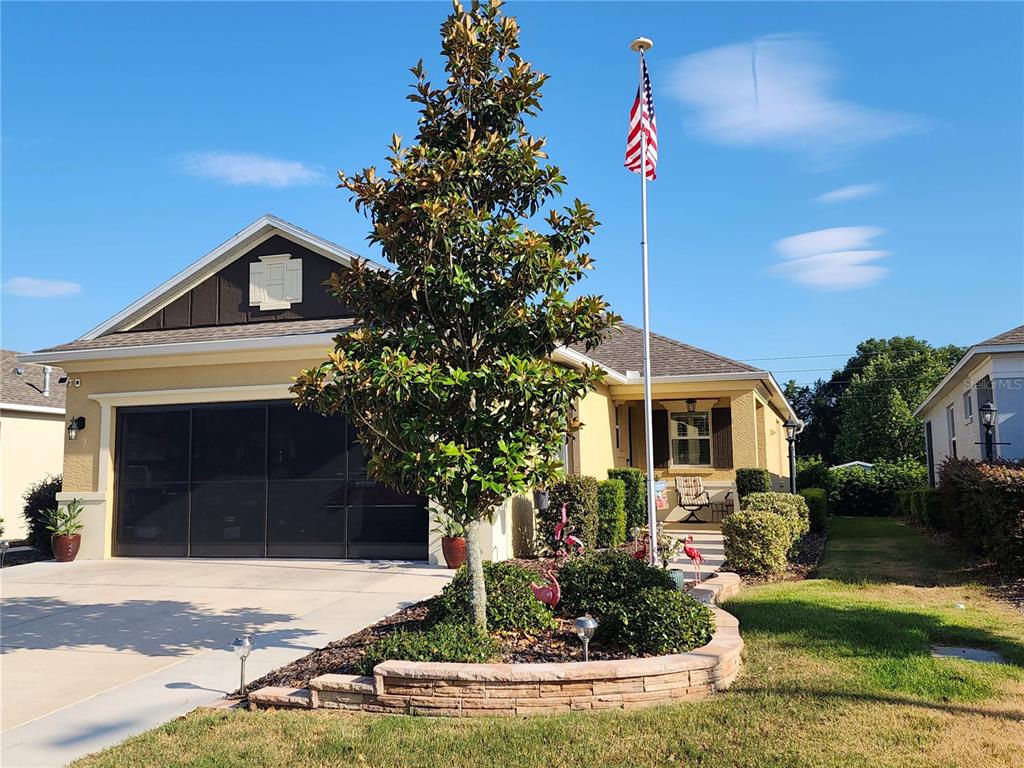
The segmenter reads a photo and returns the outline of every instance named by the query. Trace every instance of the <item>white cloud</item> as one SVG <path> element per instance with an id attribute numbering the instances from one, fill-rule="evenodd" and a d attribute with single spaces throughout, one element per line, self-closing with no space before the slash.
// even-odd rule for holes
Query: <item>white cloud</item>
<path id="1" fill-rule="evenodd" d="M 858 184 L 845 186 L 820 195 L 816 198 L 816 202 L 828 204 L 849 201 L 875 195 L 879 193 L 881 189 L 880 185 L 871 183 L 873 184 Z"/>
<path id="2" fill-rule="evenodd" d="M 710 139 L 727 145 L 759 145 L 795 150 L 820 155 L 888 138 L 913 128 L 916 121 L 909 116 L 859 105 L 839 98 L 833 93 L 836 74 L 829 63 L 827 50 L 819 44 L 801 37 L 780 35 L 706 50 L 687 56 L 678 63 L 672 75 L 671 92 L 696 113 L 698 131 Z"/>
<path id="3" fill-rule="evenodd" d="M 198 152 L 185 155 L 181 160 L 182 170 L 196 176 L 239 186 L 260 186 L 283 187 L 314 183 L 322 180 L 322 174 L 317 170 L 297 161 L 289 161 L 271 157 L 253 154 L 218 152 Z"/>
<path id="4" fill-rule="evenodd" d="M 871 263 L 888 256 L 888 251 L 868 248 L 872 240 L 883 233 L 879 227 L 839 227 L 813 231 L 780 239 L 775 244 L 775 250 L 782 259 L 772 269 L 797 283 L 823 290 L 846 290 L 866 287 L 878 281 L 888 273 L 887 268 Z"/>
<path id="5" fill-rule="evenodd" d="M 81 285 L 76 282 L 47 280 L 28 277 L 15 277 L 6 281 L 3 285 L 3 291 L 11 295 L 30 298 L 52 298 L 73 295 L 81 292 Z"/>

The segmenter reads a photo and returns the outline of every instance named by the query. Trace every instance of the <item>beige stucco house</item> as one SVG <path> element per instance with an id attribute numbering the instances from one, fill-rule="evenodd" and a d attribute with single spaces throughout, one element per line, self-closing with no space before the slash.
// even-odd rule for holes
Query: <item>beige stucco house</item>
<path id="1" fill-rule="evenodd" d="M 196 556 L 397 558 L 438 560 L 439 544 L 426 499 L 391 491 L 367 478 L 363 453 L 345 419 L 328 419 L 290 407 L 288 387 L 297 371 L 322 360 L 333 336 L 354 324 L 350 311 L 326 295 L 321 283 L 333 271 L 346 268 L 354 255 L 345 249 L 270 215 L 262 217 L 167 282 L 75 341 L 28 355 L 21 359 L 64 367 L 77 385 L 68 389 L 67 418 L 85 417 L 87 426 L 65 448 L 63 499 L 81 498 L 86 509 L 81 557 L 140 556 Z M 657 335 L 653 340 L 655 464 L 660 476 L 698 475 L 720 500 L 733 488 L 736 467 L 767 467 L 780 488 L 786 486 L 787 468 L 783 422 L 792 412 L 770 373 Z M 554 358 L 570 366 L 596 361 L 607 371 L 604 383 L 577 406 L 583 428 L 567 439 L 566 470 L 604 478 L 610 466 L 644 466 L 640 331 L 626 325 L 595 351 L 560 348 Z M 485 542 L 486 556 L 500 560 L 515 554 L 516 522 L 528 501 L 515 498 L 498 511 Z"/>
<path id="2" fill-rule="evenodd" d="M 60 368 L 29 363 L 19 362 L 17 352 L 0 349 L 0 462 L 0 513 L 4 526 L 4 538 L 14 540 L 23 539 L 27 532 L 22 515 L 24 494 L 31 485 L 42 480 L 48 475 L 58 475 L 62 471 L 65 430 L 65 384 L 61 381 L 65 373 Z"/>
<path id="3" fill-rule="evenodd" d="M 929 483 L 935 485 L 938 467 L 950 456 L 978 459 L 985 458 L 985 430 L 979 410 L 990 401 L 996 409 L 993 432 L 993 452 L 995 457 L 1012 460 L 1024 458 L 1024 324 L 970 347 L 949 373 L 925 399 L 914 414 L 924 422 Z"/>

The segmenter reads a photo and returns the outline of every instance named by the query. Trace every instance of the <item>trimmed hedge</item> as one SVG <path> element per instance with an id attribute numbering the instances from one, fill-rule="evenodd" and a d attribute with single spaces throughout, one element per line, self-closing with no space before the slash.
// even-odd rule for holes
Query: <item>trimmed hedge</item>
<path id="1" fill-rule="evenodd" d="M 630 600 L 634 595 L 651 588 L 674 588 L 674 582 L 666 570 L 652 566 L 632 556 L 630 552 L 620 549 L 597 552 L 590 552 L 581 557 L 568 559 L 558 571 L 558 579 L 561 586 L 561 599 L 560 610 L 568 615 L 602 614 L 608 611 L 611 604 Z"/>
<path id="2" fill-rule="evenodd" d="M 790 523 L 784 518 L 774 513 L 761 511 L 740 511 L 724 518 L 721 525 L 724 542 L 725 557 L 731 567 L 738 571 L 767 576 L 779 575 L 785 572 L 788 552 L 792 543 Z"/>
<path id="3" fill-rule="evenodd" d="M 555 623 L 550 609 L 536 598 L 530 588 L 530 582 L 540 579 L 535 574 L 523 567 L 509 562 L 488 562 L 483 563 L 485 584 L 487 595 L 487 627 L 493 631 L 519 631 L 530 632 L 552 627 Z M 469 622 L 469 579 L 467 566 L 463 565 L 458 570 L 452 580 L 431 602 L 427 619 L 427 624 Z"/>
<path id="4" fill-rule="evenodd" d="M 916 525 L 935 529 L 941 526 L 939 502 L 936 489 L 923 487 L 901 491 L 897 493 L 898 504 L 901 515 L 910 522 Z"/>
<path id="5" fill-rule="evenodd" d="M 626 516 L 626 531 L 646 525 L 647 521 L 646 494 L 646 476 L 644 472 L 638 469 L 630 467 L 608 469 L 608 478 L 622 480 L 625 485 L 625 493 L 624 504 Z"/>
<path id="6" fill-rule="evenodd" d="M 817 488 L 827 490 L 830 482 L 830 475 L 829 468 L 819 455 L 809 457 L 798 457 L 796 463 L 796 482 L 798 490 L 804 488 Z"/>
<path id="7" fill-rule="evenodd" d="M 597 547 L 614 547 L 623 543 L 626 539 L 626 516 L 624 504 L 625 494 L 625 482 L 616 478 L 598 482 L 598 522 Z"/>
<path id="8" fill-rule="evenodd" d="M 360 674 L 371 676 L 375 666 L 383 661 L 390 660 L 474 663 L 485 663 L 496 659 L 499 654 L 499 648 L 489 635 L 470 622 L 458 623 L 443 623 L 418 631 L 401 629 L 383 636 L 368 646 L 363 656 L 355 662 Z"/>
<path id="9" fill-rule="evenodd" d="M 924 465 L 913 459 L 894 462 L 878 461 L 871 470 L 856 466 L 832 469 L 828 499 L 831 514 L 849 516 L 890 516 L 898 513 L 897 492 L 918 487 L 925 483 L 927 471 Z"/>
<path id="10" fill-rule="evenodd" d="M 827 525 L 828 513 L 827 494 L 823 488 L 815 487 L 808 487 L 798 491 L 799 495 L 803 497 L 808 507 L 810 528 L 812 532 L 819 533 L 825 530 Z"/>
<path id="11" fill-rule="evenodd" d="M 737 494 L 741 504 L 744 498 L 753 493 L 764 492 L 768 492 L 772 490 L 770 474 L 767 469 L 757 468 L 738 468 L 736 471 L 736 480 Z"/>
<path id="12" fill-rule="evenodd" d="M 650 588 L 641 591 L 628 600 L 617 602 L 601 616 L 595 640 L 623 646 L 633 655 L 658 655 L 682 653 L 710 643 L 715 627 L 714 616 L 706 605 L 674 588 Z"/>
<path id="13" fill-rule="evenodd" d="M 937 494 L 940 513 L 933 518 L 974 550 L 976 554 L 992 560 L 1002 569 L 1011 573 L 1024 573 L 1024 462 L 1005 462 L 989 464 L 966 459 L 949 458 L 940 466 Z"/>
<path id="14" fill-rule="evenodd" d="M 759 492 L 750 494 L 744 498 L 741 506 L 743 510 L 766 512 L 778 515 L 786 521 L 790 531 L 790 540 L 791 546 L 808 533 L 810 528 L 808 505 L 801 495 L 778 492 Z"/>
<path id="15" fill-rule="evenodd" d="M 51 533 L 47 528 L 48 520 L 46 512 L 57 508 L 56 494 L 62 490 L 62 475 L 48 476 L 29 487 L 24 494 L 23 516 L 26 526 L 28 543 L 45 555 L 52 554 L 51 539 Z"/>
<path id="16" fill-rule="evenodd" d="M 549 490 L 549 506 L 547 510 L 538 513 L 538 527 L 539 545 L 542 551 L 553 551 L 562 546 L 566 535 L 572 534 L 582 541 L 587 548 L 594 548 L 597 544 L 598 520 L 598 481 L 592 476 L 570 475 L 552 485 Z M 561 522 L 561 509 L 563 503 L 567 503 L 567 526 L 561 543 L 554 540 L 554 530 L 556 525 Z"/>

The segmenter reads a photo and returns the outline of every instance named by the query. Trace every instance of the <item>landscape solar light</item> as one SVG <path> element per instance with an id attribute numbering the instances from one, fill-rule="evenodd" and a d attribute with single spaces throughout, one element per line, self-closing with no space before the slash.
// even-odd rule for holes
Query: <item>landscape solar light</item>
<path id="1" fill-rule="evenodd" d="M 598 624 L 597 620 L 588 615 L 577 618 L 574 623 L 574 627 L 577 634 L 583 643 L 584 661 L 589 661 L 589 642 L 593 637 L 597 628 Z"/>
<path id="2" fill-rule="evenodd" d="M 251 635 L 246 634 L 235 638 L 231 645 L 241 664 L 240 677 L 240 685 L 239 694 L 244 696 L 245 686 L 245 662 L 254 646 L 253 640 Z"/>
<path id="3" fill-rule="evenodd" d="M 10 542 L 7 540 L 0 540 L 0 568 L 2 568 L 6 553 L 10 547 Z"/>

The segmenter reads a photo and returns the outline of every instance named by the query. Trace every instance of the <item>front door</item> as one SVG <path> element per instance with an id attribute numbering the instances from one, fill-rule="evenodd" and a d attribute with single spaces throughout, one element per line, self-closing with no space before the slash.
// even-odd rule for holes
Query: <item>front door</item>
<path id="1" fill-rule="evenodd" d="M 120 408 L 117 415 L 116 504 L 115 554 L 123 556 L 299 557 L 427 559 L 427 520 L 426 501 L 421 497 L 398 493 L 367 478 L 365 457 L 352 429 L 342 417 L 326 418 L 285 402 Z"/>

